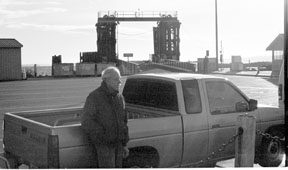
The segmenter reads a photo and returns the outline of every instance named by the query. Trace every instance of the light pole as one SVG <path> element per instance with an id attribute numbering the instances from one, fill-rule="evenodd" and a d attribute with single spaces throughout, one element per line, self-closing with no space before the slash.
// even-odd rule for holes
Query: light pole
<path id="1" fill-rule="evenodd" d="M 216 41 L 216 68 L 218 72 L 218 26 L 217 11 L 217 0 L 215 0 L 215 27 Z"/>

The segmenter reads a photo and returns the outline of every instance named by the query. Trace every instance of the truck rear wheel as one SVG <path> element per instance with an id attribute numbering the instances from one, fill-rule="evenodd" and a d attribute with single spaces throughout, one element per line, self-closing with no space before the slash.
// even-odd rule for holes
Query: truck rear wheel
<path id="1" fill-rule="evenodd" d="M 130 168 L 152 168 L 154 167 L 152 163 L 153 162 L 151 162 L 148 160 L 139 155 L 140 156 L 134 156 L 131 160 Z"/>
<path id="2" fill-rule="evenodd" d="M 284 147 L 284 142 L 282 142 L 278 140 L 274 140 L 263 137 L 262 142 L 260 157 L 259 161 L 259 165 L 260 165 L 263 167 L 278 167 L 282 162 L 284 155 L 285 152 Z M 279 138 L 283 138 L 284 136 L 285 135 L 281 132 L 276 130 L 272 130 L 270 133 L 270 135 L 274 136 L 278 136 Z"/>
<path id="3" fill-rule="evenodd" d="M 125 159 L 123 163 L 123 167 L 126 168 L 156 168 L 158 167 L 159 157 L 155 152 L 147 151 L 143 151 L 141 152 L 133 151 L 134 150 L 130 151 L 128 158 Z"/>

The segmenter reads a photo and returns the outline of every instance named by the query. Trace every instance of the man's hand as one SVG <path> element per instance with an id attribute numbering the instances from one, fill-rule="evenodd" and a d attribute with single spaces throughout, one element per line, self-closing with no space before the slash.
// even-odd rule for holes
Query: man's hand
<path id="1" fill-rule="evenodd" d="M 125 147 L 124 145 L 123 150 L 123 158 L 127 158 L 129 155 L 129 150 L 126 145 Z"/>

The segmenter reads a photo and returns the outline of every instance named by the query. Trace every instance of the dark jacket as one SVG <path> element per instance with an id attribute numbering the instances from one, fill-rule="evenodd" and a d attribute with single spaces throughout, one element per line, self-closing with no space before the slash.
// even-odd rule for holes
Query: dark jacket
<path id="1" fill-rule="evenodd" d="M 118 93 L 111 94 L 107 87 L 106 83 L 103 81 L 100 87 L 90 93 L 86 100 L 84 107 L 84 111 L 81 119 L 82 129 L 86 132 L 90 139 L 94 144 L 105 145 L 112 145 L 121 142 L 123 146 L 127 146 L 126 145 L 129 139 L 128 132 L 127 119 L 127 115 L 125 109 L 125 103 L 124 99 L 122 95 Z"/>

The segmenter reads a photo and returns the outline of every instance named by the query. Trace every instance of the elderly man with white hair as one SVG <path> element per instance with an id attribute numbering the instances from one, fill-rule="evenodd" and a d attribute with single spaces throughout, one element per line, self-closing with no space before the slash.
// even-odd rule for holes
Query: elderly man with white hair
<path id="1" fill-rule="evenodd" d="M 102 83 L 100 87 L 90 93 L 87 98 L 84 107 L 84 111 L 81 120 L 82 127 L 84 131 L 87 135 L 89 140 L 96 150 L 98 165 L 99 168 L 121 168 L 123 158 L 128 157 L 129 151 L 126 146 L 129 140 L 127 121 L 127 115 L 125 111 L 125 103 L 122 94 L 119 94 L 119 90 L 121 83 L 121 76 L 119 70 L 115 67 L 109 67 L 102 71 Z"/>

